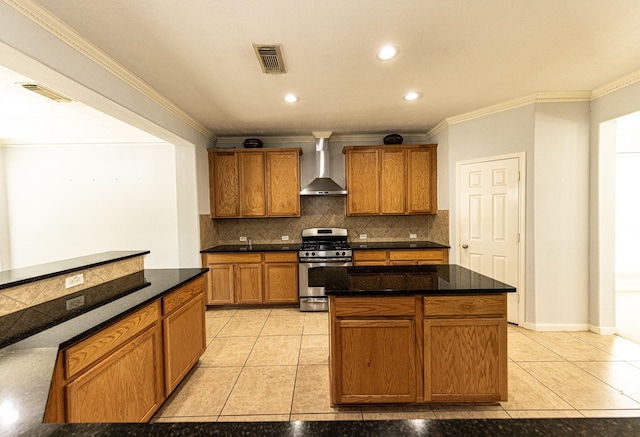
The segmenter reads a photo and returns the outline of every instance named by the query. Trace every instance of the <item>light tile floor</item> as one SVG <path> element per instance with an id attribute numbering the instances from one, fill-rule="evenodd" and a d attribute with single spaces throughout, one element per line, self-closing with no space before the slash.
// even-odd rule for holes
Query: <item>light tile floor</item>
<path id="1" fill-rule="evenodd" d="M 331 408 L 329 401 L 328 341 L 328 322 L 326 313 L 301 313 L 295 308 L 275 308 L 271 309 L 220 309 L 207 311 L 207 349 L 196 366 L 152 420 L 160 422 L 203 421 L 260 421 L 495 418 L 609 417 L 640 416 L 640 345 L 617 336 L 603 336 L 588 332 L 536 332 L 513 326 L 508 327 L 508 353 L 509 401 L 494 405 L 426 405 L 349 407 Z"/>

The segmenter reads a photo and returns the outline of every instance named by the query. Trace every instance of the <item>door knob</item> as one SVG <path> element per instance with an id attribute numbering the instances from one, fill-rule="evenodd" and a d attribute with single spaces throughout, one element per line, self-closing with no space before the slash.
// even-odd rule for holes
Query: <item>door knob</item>
<path id="1" fill-rule="evenodd" d="M 468 244 L 463 244 L 462 247 L 463 249 L 467 249 L 468 248 Z"/>

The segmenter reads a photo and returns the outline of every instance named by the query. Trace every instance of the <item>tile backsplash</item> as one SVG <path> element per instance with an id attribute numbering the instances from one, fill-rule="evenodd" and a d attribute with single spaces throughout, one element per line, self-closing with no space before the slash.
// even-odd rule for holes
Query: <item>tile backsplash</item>
<path id="1" fill-rule="evenodd" d="M 445 245 L 449 245 L 449 210 L 440 210 L 434 215 L 388 216 L 346 216 L 346 197 L 318 196 L 302 197 L 302 213 L 300 218 L 211 219 L 209 215 L 200 215 L 201 248 L 205 249 L 220 244 L 241 244 L 238 237 L 243 236 L 252 239 L 255 244 L 275 244 L 282 243 L 282 235 L 289 236 L 289 242 L 301 243 L 301 229 L 315 227 L 343 227 L 348 229 L 350 241 L 359 241 L 360 234 L 367 234 L 367 241 L 410 241 L 410 234 L 417 234 L 417 240 L 427 240 Z"/>

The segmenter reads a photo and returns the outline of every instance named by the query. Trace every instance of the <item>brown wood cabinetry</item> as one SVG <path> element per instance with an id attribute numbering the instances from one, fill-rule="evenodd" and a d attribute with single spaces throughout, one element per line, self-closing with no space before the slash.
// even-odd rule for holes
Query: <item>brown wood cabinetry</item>
<path id="1" fill-rule="evenodd" d="M 422 249 L 400 250 L 353 250 L 353 262 L 355 266 L 375 266 L 398 265 L 417 265 L 440 264 L 448 264 L 448 249 L 445 248 L 441 249 Z"/>
<path id="2" fill-rule="evenodd" d="M 205 304 L 204 285 L 204 278 L 200 277 L 190 286 L 186 286 L 172 293 L 163 299 L 163 333 L 164 347 L 165 393 L 168 397 L 199 359 L 206 347 Z"/>
<path id="3" fill-rule="evenodd" d="M 159 325 L 156 324 L 100 361 L 93 367 L 66 385 L 66 401 L 67 421 L 72 423 L 85 422 L 141 422 L 149 420 L 161 404 L 164 397 L 162 378 L 162 337 Z"/>
<path id="4" fill-rule="evenodd" d="M 436 144 L 428 145 L 364 146 L 347 146 L 343 150 L 346 156 L 347 215 L 386 215 L 437 214 L 437 169 Z"/>
<path id="5" fill-rule="evenodd" d="M 411 297 L 390 298 L 340 299 L 331 299 L 332 312 L 336 316 L 332 319 L 331 340 L 332 404 L 365 403 L 408 403 L 416 401 L 416 358 L 415 298 Z"/>
<path id="6" fill-rule="evenodd" d="M 296 252 L 252 252 L 250 253 L 215 253 L 203 254 L 203 266 L 210 268 L 207 295 L 207 305 L 244 304 L 283 303 L 298 303 L 298 265 Z"/>
<path id="7" fill-rule="evenodd" d="M 486 402 L 507 400 L 507 362 L 506 315 L 506 295 L 469 296 L 445 296 L 424 298 L 424 390 L 426 400 L 436 402 Z"/>
<path id="8" fill-rule="evenodd" d="M 264 217 L 300 217 L 300 202 L 299 191 L 300 185 L 299 162 L 300 148 L 258 149 L 209 149 L 209 169 L 211 214 L 213 218 Z"/>
<path id="9" fill-rule="evenodd" d="M 410 402 L 490 402 L 507 401 L 506 309 L 506 294 L 491 294 L 487 295 L 413 296 L 384 296 L 352 297 L 330 296 L 330 354 L 331 404 L 405 403 Z"/>
<path id="10" fill-rule="evenodd" d="M 205 349 L 204 290 L 204 277 L 200 276 L 159 299 L 61 351 L 58 355 L 45 415 L 45 422 L 141 422 L 148 421 L 181 380 L 195 364 Z"/>
<path id="11" fill-rule="evenodd" d="M 297 253 L 293 252 L 279 253 L 275 252 L 264 252 L 264 303 L 294 303 L 298 302 L 298 260 Z"/>

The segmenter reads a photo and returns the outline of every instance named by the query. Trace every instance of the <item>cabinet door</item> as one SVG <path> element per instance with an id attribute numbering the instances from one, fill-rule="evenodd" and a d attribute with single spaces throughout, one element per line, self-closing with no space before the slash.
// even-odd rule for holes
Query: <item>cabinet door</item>
<path id="1" fill-rule="evenodd" d="M 240 212 L 239 176 L 238 157 L 236 153 L 230 152 L 209 152 L 210 197 L 211 203 L 211 212 L 213 217 L 237 217 Z"/>
<path id="2" fill-rule="evenodd" d="M 201 293 L 169 315 L 163 321 L 164 356 L 165 370 L 165 393 L 168 397 L 175 388 L 198 360 L 206 348 L 205 331 L 205 311 L 204 294 Z"/>
<path id="3" fill-rule="evenodd" d="M 433 214 L 437 213 L 437 175 L 436 170 L 437 166 L 436 149 L 432 147 L 428 148 L 410 149 L 407 150 L 408 185 L 407 186 L 407 213 L 429 213 Z"/>
<path id="4" fill-rule="evenodd" d="M 267 212 L 268 216 L 277 216 L 284 217 L 289 216 L 300 217 L 300 198 L 299 151 L 269 151 L 266 153 L 267 177 Z"/>
<path id="5" fill-rule="evenodd" d="M 335 344 L 331 354 L 333 376 L 332 403 L 383 403 L 392 402 L 397 403 L 416 402 L 415 324 L 413 320 L 387 319 L 340 319 L 334 322 Z"/>
<path id="6" fill-rule="evenodd" d="M 66 405 L 68 422 L 141 422 L 149 420 L 160 405 L 164 397 L 162 370 L 162 336 L 159 323 L 154 325 L 66 386 Z"/>
<path id="7" fill-rule="evenodd" d="M 347 215 L 375 214 L 379 214 L 380 210 L 380 172 L 379 151 L 375 149 L 364 149 L 362 150 L 349 150 L 346 154 L 347 209 Z"/>
<path id="8" fill-rule="evenodd" d="M 469 318 L 465 319 L 424 319 L 424 365 L 425 397 L 427 401 L 438 402 L 487 402 L 507 400 L 506 320 L 502 318 Z"/>
<path id="9" fill-rule="evenodd" d="M 262 303 L 263 299 L 262 264 L 239 264 L 235 266 L 235 293 L 236 303 L 254 304 L 258 303 Z"/>
<path id="10" fill-rule="evenodd" d="M 381 214 L 404 214 L 406 211 L 405 203 L 406 191 L 405 151 L 401 149 L 381 149 L 381 183 L 380 187 L 381 209 Z"/>
<path id="11" fill-rule="evenodd" d="M 209 271 L 208 273 L 209 281 L 207 293 L 207 303 L 212 305 L 219 304 L 230 304 L 234 303 L 234 275 L 233 264 L 208 264 Z"/>
<path id="12" fill-rule="evenodd" d="M 388 265 L 388 252 L 384 250 L 357 250 L 353 252 L 353 260 L 354 266 L 381 266 Z"/>
<path id="13" fill-rule="evenodd" d="M 266 197 L 265 174 L 265 160 L 263 152 L 239 153 L 240 183 L 239 187 L 240 193 L 240 215 L 244 217 L 249 216 L 254 216 L 258 217 L 266 215 Z"/>
<path id="14" fill-rule="evenodd" d="M 264 263 L 264 285 L 265 303 L 294 303 L 298 302 L 298 263 Z"/>

